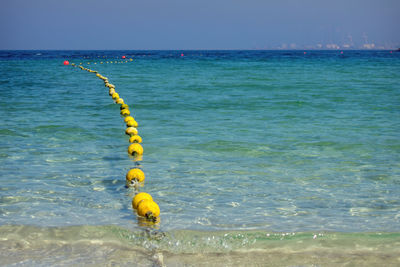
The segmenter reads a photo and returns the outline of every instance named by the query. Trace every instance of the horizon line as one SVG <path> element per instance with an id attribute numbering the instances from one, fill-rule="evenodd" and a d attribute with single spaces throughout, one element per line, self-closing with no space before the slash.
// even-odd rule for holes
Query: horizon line
<path id="1" fill-rule="evenodd" d="M 229 48 L 225 49 L 224 48 L 214 49 L 0 49 L 0 51 L 387 51 L 400 50 L 400 46 L 399 48 L 383 48 L 365 49 L 367 48 L 350 49 L 346 48 L 342 49 L 331 49 L 311 48 L 299 49 L 301 48 L 287 49 L 274 48 L 266 49 L 259 48 L 233 49 Z"/>

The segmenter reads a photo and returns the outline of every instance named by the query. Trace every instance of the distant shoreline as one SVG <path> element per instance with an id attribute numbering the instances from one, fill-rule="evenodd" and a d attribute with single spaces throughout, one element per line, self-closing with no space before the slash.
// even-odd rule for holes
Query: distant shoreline
<path id="1" fill-rule="evenodd" d="M 399 51 L 397 47 L 392 49 L 0 49 L 0 51 L 331 51 L 333 52 L 350 51 Z"/>

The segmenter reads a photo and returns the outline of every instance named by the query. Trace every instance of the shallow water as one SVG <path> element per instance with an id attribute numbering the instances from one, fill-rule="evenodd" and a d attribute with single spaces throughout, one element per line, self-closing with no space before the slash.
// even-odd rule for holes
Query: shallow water
<path id="1" fill-rule="evenodd" d="M 0 225 L 31 225 L 39 227 L 58 227 L 77 226 L 115 225 L 134 232 L 143 230 L 130 205 L 134 192 L 125 188 L 125 174 L 135 163 L 126 153 L 128 143 L 118 105 L 113 104 L 103 83 L 93 74 L 61 64 L 66 59 L 98 71 L 113 83 L 120 95 L 131 108 L 138 123 L 145 153 L 140 164 L 146 175 L 145 186 L 139 190 L 151 193 L 161 208 L 161 222 L 158 227 L 161 232 L 182 231 L 229 231 L 248 230 L 284 233 L 318 232 L 400 232 L 400 135 L 400 53 L 385 51 L 345 51 L 343 55 L 335 51 L 310 51 L 305 55 L 300 51 L 1 51 L 0 56 L 0 115 L 2 122 L 0 128 Z M 126 62 L 121 60 L 121 54 L 135 60 Z"/>
<path id="2" fill-rule="evenodd" d="M 0 256 L 5 260 L 1 263 L 5 266 L 33 266 L 75 266 L 79 265 L 92 266 L 233 266 L 341 266 L 345 265 L 356 266 L 399 266 L 400 233 L 306 233 L 281 233 L 254 231 L 219 231 L 213 232 L 191 231 L 173 231 L 166 233 L 151 231 L 142 231 L 134 232 L 115 226 L 81 226 L 54 228 L 41 228 L 25 226 L 1 226 L 0 231 Z"/>

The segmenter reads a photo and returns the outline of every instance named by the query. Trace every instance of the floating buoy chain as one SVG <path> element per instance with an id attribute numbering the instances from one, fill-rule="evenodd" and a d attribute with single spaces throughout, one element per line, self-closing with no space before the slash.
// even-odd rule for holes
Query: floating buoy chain
<path id="1" fill-rule="evenodd" d="M 125 134 L 129 136 L 129 141 L 128 154 L 134 157 L 135 162 L 140 161 L 143 154 L 142 139 L 138 133 L 138 123 L 131 114 L 129 107 L 120 96 L 117 92 L 114 85 L 109 82 L 108 78 L 102 75 L 97 71 L 83 67 L 81 62 L 78 66 L 73 62 L 70 66 L 77 67 L 91 73 L 95 73 L 97 77 L 103 80 L 104 84 L 109 90 L 109 95 L 111 96 L 115 103 L 120 105 L 120 114 L 124 117 L 124 121 L 126 124 Z M 155 202 L 150 194 L 143 192 L 141 192 L 136 194 L 132 201 L 132 206 L 139 216 L 145 218 L 148 222 L 157 223 L 159 222 L 160 209 L 157 203 Z M 135 167 L 129 170 L 126 175 L 126 187 L 133 187 L 138 191 L 139 187 L 144 185 L 145 175 L 141 168 Z M 64 65 L 69 65 L 69 61 L 64 61 Z M 123 56 L 124 60 L 127 57 Z"/>
<path id="2" fill-rule="evenodd" d="M 133 58 L 129 58 L 129 59 L 125 56 L 120 57 L 124 60 L 116 61 L 118 60 L 102 61 L 92 61 L 83 63 L 81 62 L 77 65 L 81 65 L 80 66 L 84 64 L 90 65 L 91 64 L 95 64 L 93 65 L 100 64 L 117 64 L 128 63 L 133 61 Z M 69 63 L 68 61 L 64 61 L 64 65 L 68 65 Z"/>

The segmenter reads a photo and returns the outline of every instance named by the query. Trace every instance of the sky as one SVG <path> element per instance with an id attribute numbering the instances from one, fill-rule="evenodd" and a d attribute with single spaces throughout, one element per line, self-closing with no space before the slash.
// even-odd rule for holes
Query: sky
<path id="1" fill-rule="evenodd" d="M 345 47 L 352 48 L 381 48 L 392 49 L 400 47 L 400 0 L 196 0 L 24 0 L 0 0 L 0 49 L 65 49 L 69 50 L 82 49 L 163 49 L 282 49 L 327 48 L 334 44 L 341 48 Z"/>

